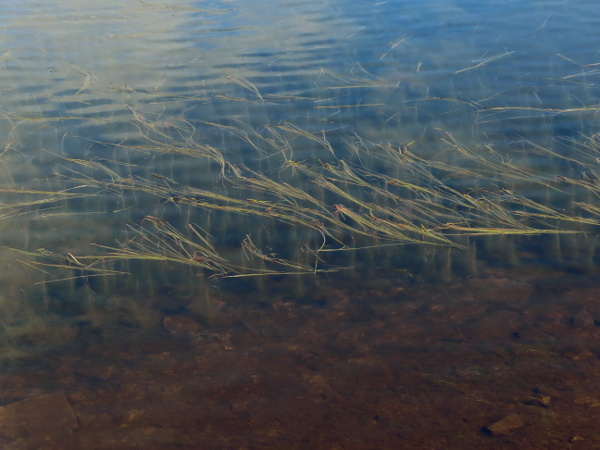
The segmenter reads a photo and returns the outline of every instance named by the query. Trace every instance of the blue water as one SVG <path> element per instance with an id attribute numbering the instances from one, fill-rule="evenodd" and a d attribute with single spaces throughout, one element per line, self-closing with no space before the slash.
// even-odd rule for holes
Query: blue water
<path id="1" fill-rule="evenodd" d="M 22 3 L 3 9 L 1 70 L 2 86 L 3 185 L 42 190 L 74 189 L 94 197 L 43 204 L 44 214 L 30 206 L 16 207 L 15 218 L 6 220 L 5 245 L 32 253 L 41 247 L 58 255 L 99 253 L 88 244 L 118 246 L 132 237 L 127 225 L 139 225 L 147 215 L 162 219 L 181 229 L 193 222 L 210 234 L 219 251 L 234 253 L 247 235 L 261 235 L 262 219 L 171 204 L 168 192 L 161 197 L 107 182 L 116 175 L 159 183 L 160 177 L 237 199 L 269 199 L 238 186 L 224 186 L 221 163 L 183 154 L 188 149 L 217 149 L 224 159 L 303 189 L 322 200 L 333 215 L 335 204 L 347 204 L 347 199 L 320 194 L 310 179 L 292 176 L 286 160 L 298 161 L 312 168 L 344 159 L 360 167 L 420 184 L 423 177 L 411 169 L 400 172 L 375 154 L 377 146 L 406 147 L 420 157 L 444 160 L 454 142 L 486 155 L 497 154 L 497 160 L 553 175 L 578 176 L 584 169 L 538 154 L 539 147 L 564 155 L 596 131 L 598 104 L 598 18 L 588 14 L 590 2 L 503 2 L 482 4 L 470 2 L 330 2 L 279 3 L 195 2 L 79 5 L 63 2 Z M 466 193 L 484 187 L 496 192 L 511 188 L 539 202 L 547 201 L 546 187 L 502 179 L 502 175 L 483 171 L 480 182 L 435 169 L 431 173 L 450 186 Z M 357 255 L 365 264 L 418 272 L 411 253 L 395 262 L 375 252 L 374 256 Z M 279 227 L 264 248 L 292 258 L 295 250 L 273 248 L 285 241 L 302 240 L 305 231 Z M 451 158 L 446 163 L 483 170 L 475 163 Z M 105 165 L 111 172 L 73 162 L 73 158 Z M 344 253 L 334 257 L 330 267 L 347 267 Z M 350 191 L 367 201 L 378 201 L 375 193 Z M 307 230 L 309 245 L 318 246 L 319 234 Z M 34 271 L 16 284 L 41 281 Z M 574 198 L 558 198 L 554 202 L 563 207 Z M 314 140 L 300 136 L 312 132 Z"/>

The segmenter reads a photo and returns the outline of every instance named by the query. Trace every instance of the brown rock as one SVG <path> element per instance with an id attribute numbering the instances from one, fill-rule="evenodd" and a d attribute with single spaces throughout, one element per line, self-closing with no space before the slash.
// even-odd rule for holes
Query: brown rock
<path id="1" fill-rule="evenodd" d="M 195 332 L 199 329 L 199 324 L 194 320 L 186 316 L 181 315 L 167 316 L 163 321 L 163 325 L 166 330 L 174 334 L 187 334 Z"/>
<path id="2" fill-rule="evenodd" d="M 576 305 L 596 305 L 599 297 L 600 299 L 600 290 L 596 288 L 576 288 L 568 291 L 562 298 L 563 302 Z"/>
<path id="3" fill-rule="evenodd" d="M 593 408 L 600 407 L 600 400 L 597 398 L 589 396 L 583 396 L 576 398 L 573 402 L 573 403 L 580 406 L 584 406 L 589 408 Z"/>
<path id="4" fill-rule="evenodd" d="M 525 425 L 525 422 L 521 416 L 517 414 L 511 414 L 507 416 L 485 427 L 484 426 L 484 431 L 494 436 L 497 436 L 506 434 Z"/>
<path id="5" fill-rule="evenodd" d="M 50 394 L 43 394 L 28 398 L 24 400 L 0 407 L 0 435 L 11 440 L 21 437 L 26 437 L 28 442 L 32 445 L 43 443 L 56 442 L 69 436 L 72 430 L 78 426 L 76 416 L 62 391 Z"/>
<path id="6" fill-rule="evenodd" d="M 468 326 L 473 334 L 479 337 L 492 338 L 508 337 L 512 334 L 517 333 L 522 327 L 526 326 L 526 321 L 519 313 L 506 310 L 498 310 L 477 320 Z"/>
<path id="7" fill-rule="evenodd" d="M 565 356 L 573 361 L 580 361 L 588 359 L 594 357 L 593 353 L 586 349 L 578 348 L 572 348 L 567 350 L 564 354 Z"/>
<path id="8" fill-rule="evenodd" d="M 527 283 L 505 278 L 499 278 L 489 277 L 487 278 L 472 278 L 468 280 L 467 284 L 469 291 L 474 297 L 480 301 L 491 302 L 497 302 L 503 305 L 509 305 L 513 307 L 524 304 L 531 296 L 534 292 L 534 287 Z"/>
<path id="9" fill-rule="evenodd" d="M 552 398 L 550 395 L 538 394 L 529 398 L 525 403 L 530 405 L 539 406 L 543 407 L 548 408 L 551 406 L 552 402 Z"/>
<path id="10" fill-rule="evenodd" d="M 81 376 L 102 380 L 108 379 L 116 370 L 115 366 L 110 365 L 104 366 L 84 366 L 77 368 L 76 373 Z"/>
<path id="11" fill-rule="evenodd" d="M 81 426 L 90 429 L 106 429 L 114 426 L 114 419 L 111 415 L 107 413 L 93 414 L 88 414 L 82 413 L 78 415 L 79 422 Z"/>
<path id="12" fill-rule="evenodd" d="M 574 327 L 579 328 L 585 328 L 594 326 L 595 323 L 594 318 L 590 312 L 586 309 L 582 309 L 582 310 L 575 314 L 572 319 L 572 323 Z"/>

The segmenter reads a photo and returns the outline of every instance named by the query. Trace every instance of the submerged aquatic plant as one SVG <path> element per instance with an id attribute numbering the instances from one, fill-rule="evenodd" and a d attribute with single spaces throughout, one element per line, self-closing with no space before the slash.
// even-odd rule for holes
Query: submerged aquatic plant
<path id="1" fill-rule="evenodd" d="M 134 111 L 134 115 L 147 134 L 147 142 L 136 145 L 123 144 L 120 151 L 159 154 L 161 158 L 192 158 L 198 168 L 218 174 L 198 181 L 184 173 L 185 181 L 177 179 L 177 174 L 153 166 L 137 173 L 123 173 L 118 162 L 64 158 L 60 178 L 116 197 L 123 210 L 131 210 L 130 220 L 150 203 L 157 205 L 152 213 L 138 216 L 138 224 L 129 225 L 129 237 L 118 244 L 95 243 L 104 253 L 100 256 L 81 256 L 78 261 L 92 261 L 86 269 L 112 261 L 139 260 L 184 264 L 208 276 L 220 278 L 311 273 L 346 269 L 364 262 L 381 270 L 399 268 L 414 272 L 417 266 L 441 274 L 440 279 L 451 280 L 454 267 L 460 266 L 462 277 L 474 272 L 482 253 L 500 254 L 487 245 L 476 251 L 480 237 L 503 236 L 501 246 L 506 250 L 538 235 L 576 235 L 575 241 L 583 242 L 599 223 L 598 188 L 586 149 L 598 151 L 598 137 L 591 137 L 579 153 L 587 157 L 574 163 L 581 165 L 581 180 L 562 175 L 556 170 L 528 166 L 503 156 L 488 145 L 478 149 L 462 144 L 450 132 L 440 134 L 441 153 L 431 156 L 419 155 L 419 141 L 397 145 L 370 142 L 355 135 L 332 145 L 326 133 L 313 134 L 287 123 L 262 134 L 243 124 L 225 126 L 204 121 L 203 125 L 231 135 L 256 152 L 257 161 L 268 160 L 268 170 L 249 167 L 228 158 L 227 151 L 195 142 L 195 128 L 169 125 L 153 124 Z M 307 141 L 324 149 L 328 159 L 296 160 L 292 158 Z M 556 152 L 531 144 L 531 152 L 544 158 L 562 158 Z M 507 264 L 516 265 L 516 250 L 504 252 Z M 453 264 L 456 254 L 462 251 L 471 260 Z M 552 191 L 551 201 L 539 201 L 539 192 Z M 414 247 L 431 248 L 420 257 L 415 257 Z M 581 192 L 592 195 L 581 202 Z M 562 157 L 573 164 L 573 157 Z"/>
<path id="2" fill-rule="evenodd" d="M 588 242 L 595 242 L 600 210 L 597 165 L 599 136 L 557 142 L 570 150 L 565 152 L 524 141 L 518 153 L 499 149 L 490 144 L 465 143 L 449 132 L 438 128 L 404 143 L 386 137 L 370 138 L 354 130 L 318 127 L 328 116 L 323 110 L 375 106 L 390 113 L 388 121 L 399 115 L 442 102 L 475 112 L 480 125 L 496 114 L 508 114 L 526 107 L 490 105 L 490 98 L 476 101 L 427 95 L 404 101 L 403 112 L 375 102 L 344 104 L 333 92 L 360 93 L 366 90 L 395 89 L 397 83 L 370 73 L 358 63 L 349 76 L 322 69 L 319 75 L 320 93 L 332 93 L 332 98 L 311 97 L 312 93 L 269 94 L 250 79 L 235 73 L 220 80 L 231 92 L 201 99 L 205 101 L 245 103 L 260 111 L 268 105 L 293 101 L 309 102 L 314 115 L 304 126 L 292 120 L 259 124 L 249 115 L 246 121 L 239 114 L 223 122 L 167 113 L 161 108 L 146 113 L 138 106 L 125 105 L 132 134 L 117 142 L 83 139 L 90 147 L 87 158 L 55 154 L 57 181 L 67 187 L 56 194 L 64 195 L 65 211 L 72 212 L 69 195 L 86 202 L 85 196 L 95 195 L 94 212 L 109 215 L 112 227 L 120 224 L 121 233 L 115 239 L 93 238 L 94 249 L 86 254 L 80 248 L 57 251 L 62 261 L 28 250 L 29 265 L 45 270 L 71 271 L 74 277 L 105 278 L 135 269 L 129 262 L 142 261 L 186 267 L 193 275 L 213 279 L 312 274 L 334 270 L 385 271 L 438 274 L 444 281 L 475 274 L 486 257 L 511 266 L 519 263 L 519 253 L 537 251 L 550 239 L 557 261 L 573 261 L 583 256 L 586 267 L 593 267 L 594 251 L 582 251 Z M 473 73 L 502 57 L 509 59 L 513 52 L 507 51 L 454 71 L 454 75 Z M 545 112 L 549 114 L 577 114 L 596 110 L 592 107 Z M 177 101 L 201 100 L 188 98 L 178 100 L 158 91 L 152 95 Z M 7 217 L 20 213 L 15 205 L 6 210 Z"/>

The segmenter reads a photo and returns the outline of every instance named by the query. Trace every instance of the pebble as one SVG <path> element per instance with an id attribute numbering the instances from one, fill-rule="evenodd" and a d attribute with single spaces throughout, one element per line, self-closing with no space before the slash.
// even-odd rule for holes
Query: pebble
<path id="1" fill-rule="evenodd" d="M 583 397 L 579 397 L 573 401 L 573 403 L 580 406 L 584 406 L 589 408 L 593 408 L 600 407 L 600 400 L 597 398 L 589 396 L 581 396 Z"/>
<path id="2" fill-rule="evenodd" d="M 199 324 L 194 320 L 186 316 L 180 315 L 166 316 L 163 321 L 163 327 L 168 331 L 174 334 L 189 334 L 199 330 Z"/>
<path id="3" fill-rule="evenodd" d="M 489 339 L 492 338 L 504 338 L 508 337 L 512 334 L 516 333 L 527 324 L 525 319 L 520 314 L 516 312 L 505 310 L 499 310 L 474 321 L 469 327 L 472 333 L 476 336 L 484 336 Z"/>
<path id="4" fill-rule="evenodd" d="M 87 366 L 83 366 L 76 369 L 76 374 L 85 377 L 101 380 L 106 380 L 116 371 L 116 367 L 112 365 L 98 366 L 94 366 L 91 365 Z"/>
<path id="5" fill-rule="evenodd" d="M 504 435 L 525 425 L 525 422 L 521 416 L 517 414 L 511 414 L 507 416 L 485 427 L 484 426 L 484 431 L 494 436 Z"/>
<path id="6" fill-rule="evenodd" d="M 573 361 L 580 361 L 584 360 L 589 359 L 595 356 L 593 353 L 586 349 L 577 348 L 567 350 L 564 354 L 565 356 Z"/>
<path id="7" fill-rule="evenodd" d="M 540 394 L 540 395 L 533 396 L 525 403 L 532 405 L 548 408 L 551 406 L 552 402 L 552 397 L 549 395 L 544 395 Z"/>
<path id="8" fill-rule="evenodd" d="M 579 328 L 586 328 L 594 326 L 595 324 L 594 318 L 590 312 L 583 308 L 582 310 L 575 314 L 572 319 L 572 323 L 574 327 Z"/>

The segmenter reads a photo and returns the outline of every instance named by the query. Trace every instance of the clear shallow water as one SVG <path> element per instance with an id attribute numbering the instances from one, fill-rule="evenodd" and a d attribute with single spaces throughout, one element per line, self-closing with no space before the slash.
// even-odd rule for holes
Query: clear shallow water
<path id="1" fill-rule="evenodd" d="M 375 2 L 169 2 L 64 2 L 24 2 L 2 8 L 0 63 L 0 125 L 1 147 L 2 222 L 2 258 L 4 366 L 19 367 L 19 355 L 72 345 L 85 347 L 146 332 L 158 340 L 164 329 L 163 319 L 179 315 L 210 324 L 226 304 L 313 305 L 323 289 L 376 279 L 374 291 L 430 282 L 456 283 L 509 268 L 538 275 L 554 269 L 595 274 L 595 225 L 552 216 L 595 218 L 598 140 L 586 140 L 598 130 L 600 39 L 592 2 Z M 520 226 L 587 231 L 585 235 L 526 237 L 457 237 L 442 227 L 447 224 L 497 228 Z M 164 255 L 175 248 L 178 261 L 103 260 L 112 251 L 91 244 L 120 248 L 129 241 Z M 339 273 L 214 279 L 224 265 L 226 274 L 266 271 L 291 272 L 352 267 Z M 415 226 L 405 233 L 413 242 L 403 246 L 384 232 L 384 221 Z M 553 208 L 552 214 L 511 200 L 513 193 Z M 427 245 L 440 237 L 427 232 L 439 232 L 464 248 Z M 286 184 L 311 194 L 311 200 L 275 190 Z M 181 243 L 184 238 L 214 246 L 214 253 Z M 132 275 L 92 277 L 95 269 L 122 271 Z M 248 234 L 261 253 L 256 257 L 242 243 Z M 511 215 L 514 210 L 547 215 L 535 218 Z M 182 234 L 167 234 L 166 221 Z M 261 176 L 278 184 L 258 185 Z M 588 211 L 572 206 L 576 202 L 588 204 Z M 230 262 L 220 266 L 216 254 Z M 280 264 L 281 258 L 298 266 Z"/>

